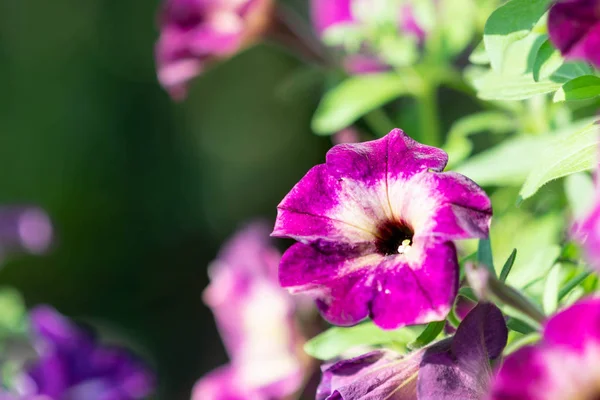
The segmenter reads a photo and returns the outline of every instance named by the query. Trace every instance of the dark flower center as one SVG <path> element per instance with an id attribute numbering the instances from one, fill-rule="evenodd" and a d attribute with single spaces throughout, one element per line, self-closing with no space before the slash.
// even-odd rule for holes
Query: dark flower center
<path id="1" fill-rule="evenodd" d="M 414 233 L 411 227 L 401 222 L 391 221 L 381 225 L 378 229 L 378 240 L 376 244 L 378 253 L 385 255 L 391 255 L 404 254 L 409 249 L 412 244 Z"/>

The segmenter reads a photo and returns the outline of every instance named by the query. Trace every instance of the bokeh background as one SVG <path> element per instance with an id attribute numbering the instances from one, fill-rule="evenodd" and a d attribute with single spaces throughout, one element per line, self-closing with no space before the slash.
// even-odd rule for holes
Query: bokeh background
<path id="1" fill-rule="evenodd" d="M 331 141 L 310 134 L 309 122 L 322 90 L 319 78 L 301 86 L 291 84 L 304 62 L 275 44 L 258 45 L 211 70 L 193 84 L 187 102 L 175 104 L 156 82 L 153 57 L 158 1 L 5 0 L 0 2 L 0 203 L 38 204 L 48 211 L 56 228 L 56 240 L 50 254 L 41 257 L 15 256 L 0 270 L 0 283 L 20 289 L 28 306 L 48 302 L 65 314 L 97 325 L 105 335 L 131 344 L 155 364 L 160 379 L 160 399 L 189 399 L 192 384 L 204 373 L 227 361 L 209 310 L 202 304 L 201 294 L 208 281 L 206 269 L 222 241 L 243 222 L 258 216 L 274 219 L 276 204 L 309 167 L 323 160 Z"/>

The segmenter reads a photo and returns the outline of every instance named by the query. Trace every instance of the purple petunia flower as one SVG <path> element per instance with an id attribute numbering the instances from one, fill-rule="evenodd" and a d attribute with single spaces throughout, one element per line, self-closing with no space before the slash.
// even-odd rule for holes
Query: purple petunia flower
<path id="1" fill-rule="evenodd" d="M 52 239 L 52 226 L 49 218 L 46 213 L 37 207 L 17 206 L 4 206 L 0 208 L 0 258 L 3 253 L 14 251 L 24 251 L 35 254 L 39 254 L 48 249 Z"/>
<path id="2" fill-rule="evenodd" d="M 498 360 L 507 341 L 508 332 L 501 311 L 495 306 L 488 303 L 481 303 L 472 310 L 460 325 L 454 337 L 440 341 L 428 347 L 403 356 L 388 350 L 379 350 L 351 359 L 324 366 L 322 379 L 317 392 L 317 400 L 351 400 L 374 399 L 405 400 L 482 400 L 488 391 L 492 376 L 491 361 Z"/>
<path id="3" fill-rule="evenodd" d="M 272 0 L 166 0 L 160 16 L 161 34 L 156 46 L 156 60 L 159 83 L 177 100 L 183 99 L 186 95 L 188 82 L 202 72 L 210 62 L 231 56 L 263 32 L 266 27 L 272 5 Z"/>
<path id="4" fill-rule="evenodd" d="M 154 386 L 154 377 L 145 366 L 125 349 L 100 344 L 91 334 L 77 326 L 49 306 L 38 306 L 30 314 L 35 346 L 39 353 L 39 359 L 27 368 L 18 385 L 22 398 L 29 399 L 41 398 L 51 400 L 79 399 L 94 400 L 130 400 L 143 399 L 152 393 Z"/>
<path id="5" fill-rule="evenodd" d="M 559 0 L 551 7 L 548 18 L 548 29 L 550 38 L 552 42 L 560 51 L 566 59 L 580 60 L 589 62 L 597 68 L 600 68 L 600 0 Z"/>
<path id="6" fill-rule="evenodd" d="M 356 10 L 360 8 L 375 8 L 384 6 L 385 2 L 371 2 L 374 0 L 311 0 L 311 19 L 316 32 L 321 38 L 325 35 L 327 30 L 339 26 L 359 26 L 364 23 Z M 357 54 L 348 55 L 343 62 L 345 68 L 349 73 L 360 74 L 385 71 L 389 67 L 369 50 L 367 46 L 363 46 L 362 51 Z M 416 19 L 410 5 L 407 4 L 398 8 L 396 21 L 398 33 L 415 37 L 417 41 L 422 42 L 427 34 Z"/>
<path id="7" fill-rule="evenodd" d="M 491 400 L 555 400 L 596 399 L 600 397 L 600 371 L 599 367 L 600 353 L 600 298 L 589 298 L 580 301 L 550 318 L 545 324 L 541 341 L 535 345 L 525 346 L 507 357 L 494 382 Z"/>
<path id="8" fill-rule="evenodd" d="M 445 319 L 456 296 L 458 280 L 458 262 L 453 239 L 487 238 L 492 212 L 490 200 L 482 189 L 466 177 L 452 172 L 442 172 L 447 162 L 447 154 L 440 149 L 419 144 L 396 128 L 383 138 L 369 142 L 334 146 L 327 154 L 326 163 L 312 168 L 280 203 L 273 236 L 293 238 L 299 242 L 288 249 L 282 259 L 279 272 L 280 284 L 294 293 L 306 293 L 317 299 L 318 308 L 327 320 L 337 325 L 354 325 L 369 315 L 378 326 L 387 329 Z"/>
<path id="9" fill-rule="evenodd" d="M 297 391 L 303 382 L 307 359 L 301 348 L 304 339 L 294 319 L 295 304 L 292 297 L 278 286 L 277 269 L 281 254 L 270 244 L 268 225 L 255 222 L 237 233 L 224 247 L 210 268 L 211 283 L 205 292 L 205 301 L 212 309 L 225 346 L 231 359 L 230 364 L 220 368 L 200 379 L 194 389 L 193 400 L 275 399 L 282 398 Z"/>

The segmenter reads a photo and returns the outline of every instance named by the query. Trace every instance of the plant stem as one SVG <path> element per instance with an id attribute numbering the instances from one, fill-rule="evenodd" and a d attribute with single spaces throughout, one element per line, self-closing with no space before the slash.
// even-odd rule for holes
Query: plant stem
<path id="1" fill-rule="evenodd" d="M 392 129 L 396 128 L 396 125 L 390 118 L 383 109 L 379 108 L 364 115 L 363 119 L 369 126 L 377 136 L 382 137 L 389 133 Z"/>
<path id="2" fill-rule="evenodd" d="M 419 122 L 421 132 L 420 136 L 425 144 L 436 147 L 442 146 L 441 139 L 437 99 L 437 88 L 431 85 L 423 79 L 422 82 L 422 89 L 420 93 L 417 97 Z"/>

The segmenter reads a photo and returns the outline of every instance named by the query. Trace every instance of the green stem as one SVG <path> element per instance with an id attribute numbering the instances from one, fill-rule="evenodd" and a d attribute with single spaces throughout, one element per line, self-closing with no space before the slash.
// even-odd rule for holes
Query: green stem
<path id="1" fill-rule="evenodd" d="M 363 116 L 364 121 L 365 121 L 377 136 L 382 137 L 389 133 L 392 129 L 396 128 L 395 124 L 389 117 L 383 109 L 379 108 L 370 112 Z"/>
<path id="2" fill-rule="evenodd" d="M 425 144 L 436 147 L 440 147 L 442 143 L 439 120 L 439 115 L 437 93 L 437 88 L 432 86 L 423 80 L 421 92 L 417 95 L 419 123 L 421 131 L 421 135 L 420 136 Z"/>

